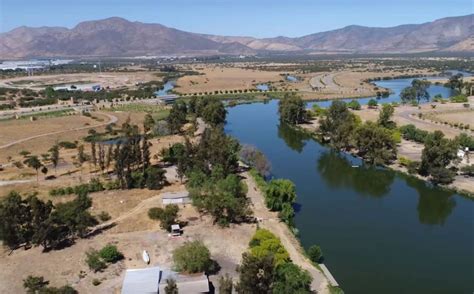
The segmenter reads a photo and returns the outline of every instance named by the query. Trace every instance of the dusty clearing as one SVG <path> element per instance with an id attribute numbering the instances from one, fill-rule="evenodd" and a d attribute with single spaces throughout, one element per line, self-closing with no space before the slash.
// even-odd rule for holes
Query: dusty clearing
<path id="1" fill-rule="evenodd" d="M 144 71 L 138 71 L 136 72 L 129 72 L 121 73 L 117 72 L 95 73 L 84 73 L 55 75 L 43 75 L 27 77 L 20 77 L 0 80 L 0 87 L 21 88 L 42 89 L 49 85 L 54 85 L 73 84 L 77 85 L 82 84 L 99 84 L 103 87 L 117 88 L 122 87 L 130 87 L 135 86 L 136 83 L 146 82 L 154 80 L 162 80 L 152 72 Z"/>
<path id="2" fill-rule="evenodd" d="M 225 67 L 210 65 L 205 66 L 200 66 L 193 68 L 203 75 L 198 75 L 186 76 L 178 79 L 176 90 L 180 93 L 202 93 L 207 92 L 212 93 L 218 90 L 224 90 L 255 89 L 255 85 L 262 83 L 272 82 L 276 82 L 283 79 L 278 72 L 250 70 L 239 68 Z"/>
<path id="3" fill-rule="evenodd" d="M 471 128 L 474 124 L 474 109 L 472 105 L 474 105 L 474 96 L 470 96 L 469 101 L 470 107 L 466 108 L 462 103 L 448 103 L 444 104 L 435 102 L 422 104 L 418 107 L 415 107 L 407 105 L 401 105 L 395 108 L 393 120 L 400 126 L 409 124 L 413 124 L 418 128 L 431 132 L 438 130 L 442 131 L 448 138 L 453 138 L 463 132 L 472 135 L 474 134 L 472 130 L 459 128 L 454 126 L 454 123 L 463 123 L 464 125 L 469 124 Z M 371 109 L 364 105 L 360 111 L 354 111 L 354 113 L 360 116 L 362 120 L 366 120 L 377 121 L 381 107 Z M 453 125 L 446 124 L 443 122 L 451 122 Z M 435 104 L 435 108 L 431 107 Z M 421 114 L 421 119 L 419 116 Z"/>

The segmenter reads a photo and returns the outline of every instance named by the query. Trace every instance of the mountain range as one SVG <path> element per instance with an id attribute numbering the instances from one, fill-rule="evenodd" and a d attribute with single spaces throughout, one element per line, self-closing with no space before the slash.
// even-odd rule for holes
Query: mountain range
<path id="1" fill-rule="evenodd" d="M 264 38 L 225 36 L 192 33 L 156 24 L 133 22 L 117 17 L 113 17 L 101 20 L 81 22 L 72 29 L 61 27 L 43 27 L 35 28 L 22 26 L 0 34 L 0 59 L 11 59 L 41 57 L 87 57 L 102 56 L 112 57 L 170 55 L 183 55 L 241 54 L 250 55 L 260 53 L 365 53 L 408 53 L 444 51 L 474 53 L 474 14 L 464 16 L 450 17 L 421 24 L 410 24 L 384 28 L 368 27 L 353 25 L 338 29 L 294 38 L 286 37 Z"/>

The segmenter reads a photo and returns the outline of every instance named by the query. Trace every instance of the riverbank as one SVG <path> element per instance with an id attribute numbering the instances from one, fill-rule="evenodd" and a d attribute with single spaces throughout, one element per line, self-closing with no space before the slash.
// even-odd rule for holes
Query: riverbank
<path id="1" fill-rule="evenodd" d="M 278 100 L 270 100 L 268 104 L 256 103 L 228 108 L 226 133 L 236 138 L 243 144 L 250 144 L 262 151 L 271 163 L 271 172 L 274 177 L 289 179 L 295 184 L 298 197 L 295 207 L 295 225 L 299 231 L 298 238 L 304 249 L 316 243 L 324 250 L 326 264 L 347 293 L 415 293 L 425 294 L 437 292 L 449 293 L 453 292 L 460 293 L 468 292 L 472 287 L 470 272 L 473 263 L 465 257 L 472 253 L 472 200 L 455 193 L 441 189 L 425 182 L 388 169 L 369 167 L 352 168 L 362 164 L 361 160 L 343 153 L 333 151 L 307 135 L 279 123 Z M 446 255 L 447 250 L 453 253 Z"/>
<path id="2" fill-rule="evenodd" d="M 253 204 L 254 217 L 260 221 L 259 226 L 269 230 L 280 238 L 282 243 L 288 252 L 293 262 L 309 272 L 313 279 L 311 286 L 313 290 L 318 292 L 316 293 L 330 293 L 328 288 L 330 284 L 328 278 L 318 269 L 311 262 L 304 254 L 304 250 L 297 239 L 285 223 L 281 222 L 277 212 L 272 212 L 266 207 L 263 194 L 258 187 L 255 181 L 248 171 L 242 174 L 248 189 L 247 195 Z"/>
<path id="3" fill-rule="evenodd" d="M 452 183 L 448 185 L 439 185 L 439 187 L 443 188 L 468 197 L 474 199 L 474 181 L 470 178 L 466 178 L 460 175 L 457 175 Z M 393 164 L 382 166 L 384 167 L 403 174 L 414 177 L 427 183 L 431 183 L 427 177 L 422 176 L 418 174 L 410 174 L 407 168 L 403 166 L 400 162 L 400 154 L 397 155 L 397 160 L 392 163 Z M 319 125 L 316 120 L 315 120 L 308 123 L 294 126 L 298 130 L 304 132 L 310 136 L 315 140 L 322 144 L 316 134 Z M 403 140 L 398 148 L 403 148 L 403 150 L 411 150 L 408 152 L 414 152 L 419 151 L 420 153 L 415 157 L 421 158 L 421 150 L 419 147 L 416 151 L 413 147 L 414 142 Z M 363 159 L 354 152 L 348 151 L 340 151 L 349 154 L 357 158 Z"/>

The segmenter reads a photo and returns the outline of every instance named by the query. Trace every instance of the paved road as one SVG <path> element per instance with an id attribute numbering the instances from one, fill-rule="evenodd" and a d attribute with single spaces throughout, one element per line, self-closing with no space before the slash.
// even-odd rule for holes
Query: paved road
<path id="1" fill-rule="evenodd" d="M 53 132 L 45 133 L 28 137 L 17 140 L 4 145 L 0 146 L 0 149 L 4 149 L 10 147 L 14 145 L 28 141 L 42 137 L 53 135 L 55 135 L 68 132 L 77 131 L 93 128 L 104 126 L 112 123 L 116 123 L 119 119 L 117 117 L 106 113 L 100 112 L 100 113 L 109 117 L 109 121 L 107 122 L 89 126 L 75 128 L 69 129 Z"/>

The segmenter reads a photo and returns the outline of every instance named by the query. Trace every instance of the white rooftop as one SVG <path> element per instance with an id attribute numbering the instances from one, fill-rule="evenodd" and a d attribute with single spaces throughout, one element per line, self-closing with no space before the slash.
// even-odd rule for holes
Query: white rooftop
<path id="1" fill-rule="evenodd" d="M 185 190 L 184 191 L 172 192 L 167 192 L 162 194 L 162 199 L 172 199 L 181 198 L 185 198 L 189 197 L 189 192 Z"/>
<path id="2" fill-rule="evenodd" d="M 161 270 L 160 267 L 151 267 L 153 268 L 135 269 L 130 269 L 126 271 L 125 278 L 122 287 L 121 294 L 141 294 L 158 293 L 159 289 L 159 279 Z"/>

